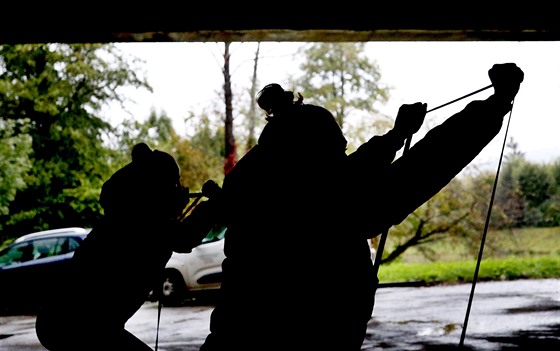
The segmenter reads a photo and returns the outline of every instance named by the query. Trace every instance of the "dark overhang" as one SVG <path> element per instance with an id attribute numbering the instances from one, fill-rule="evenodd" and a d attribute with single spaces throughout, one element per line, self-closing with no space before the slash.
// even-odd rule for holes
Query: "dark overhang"
<path id="1" fill-rule="evenodd" d="M 421 2 L 419 6 L 400 2 L 395 5 L 379 5 L 355 0 L 330 4 L 323 2 L 318 5 L 293 2 L 262 2 L 250 6 L 237 4 L 221 5 L 217 2 L 198 4 L 136 3 L 134 7 L 102 8 L 96 3 L 81 3 L 78 11 L 67 5 L 58 8 L 50 3 L 40 8 L 30 3 L 24 5 L 13 5 L 3 10 L 3 19 L 0 23 L 0 43 L 40 43 L 55 42 L 78 43 L 139 42 L 171 42 L 176 41 L 195 42 L 252 41 L 553 41 L 560 40 L 560 27 L 555 10 L 552 6 L 514 5 L 510 2 L 503 6 L 490 1 L 480 4 L 466 2 L 431 5 Z"/>

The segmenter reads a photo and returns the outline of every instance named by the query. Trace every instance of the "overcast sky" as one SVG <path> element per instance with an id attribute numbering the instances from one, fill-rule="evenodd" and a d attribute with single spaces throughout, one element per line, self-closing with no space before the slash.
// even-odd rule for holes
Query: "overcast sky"
<path id="1" fill-rule="evenodd" d="M 489 85 L 488 71 L 494 63 L 515 62 L 525 73 L 525 79 L 516 98 L 508 133 L 517 143 L 528 159 L 537 162 L 550 162 L 560 157 L 560 115 L 557 104 L 560 100 L 560 42 L 369 42 L 367 46 L 368 57 L 379 65 L 382 83 L 392 87 L 390 102 L 380 108 L 385 114 L 395 116 L 401 103 L 426 102 L 431 109 Z M 223 45 L 216 43 L 123 43 L 117 45 L 124 50 L 146 61 L 149 82 L 154 87 L 154 93 L 140 92 L 129 92 L 138 104 L 129 107 L 138 119 L 145 119 L 151 110 L 164 111 L 172 118 L 178 131 L 183 131 L 183 120 L 189 111 L 195 111 L 216 101 L 223 82 L 220 57 Z M 261 44 L 261 58 L 258 75 L 262 86 L 274 82 L 283 84 L 289 75 L 297 72 L 298 66 L 292 55 L 302 43 L 285 43 L 266 42 Z M 234 80 L 248 88 L 252 69 L 252 57 L 257 43 L 234 43 L 232 47 L 231 66 Z M 458 111 L 472 99 L 483 99 L 493 92 L 492 88 L 471 97 L 428 114 L 425 125 L 432 125 Z M 477 162 L 490 163 L 498 160 L 506 129 L 505 123 L 502 132 L 480 155 Z"/>

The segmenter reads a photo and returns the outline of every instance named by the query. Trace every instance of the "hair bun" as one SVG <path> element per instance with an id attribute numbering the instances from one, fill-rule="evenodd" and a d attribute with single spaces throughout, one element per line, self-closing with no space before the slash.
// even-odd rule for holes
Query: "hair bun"
<path id="1" fill-rule="evenodd" d="M 288 106 L 293 104 L 294 96 L 293 92 L 289 91 L 285 91 L 280 85 L 276 83 L 266 85 L 258 94 L 257 97 L 257 102 L 260 108 L 262 109 L 270 116 L 276 111 L 280 110 Z"/>

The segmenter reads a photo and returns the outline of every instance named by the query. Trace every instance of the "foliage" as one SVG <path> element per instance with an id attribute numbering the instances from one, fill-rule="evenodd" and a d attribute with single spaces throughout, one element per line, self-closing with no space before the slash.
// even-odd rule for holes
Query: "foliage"
<path id="1" fill-rule="evenodd" d="M 150 89 L 149 85 L 138 74 L 134 65 L 137 61 L 127 59 L 113 45 L 79 44 L 26 44 L 26 45 L 0 45 L 0 117 L 4 126 L 9 121 L 15 121 L 21 126 L 14 130 L 13 138 L 30 138 L 32 151 L 28 156 L 32 166 L 22 177 L 26 187 L 20 188 L 9 205 L 9 213 L 2 216 L 3 236 L 14 236 L 38 230 L 74 225 L 90 226 L 99 215 L 98 195 L 102 182 L 118 167 L 120 153 L 106 147 L 106 142 L 110 140 L 114 131 L 109 122 L 102 117 L 102 109 L 109 102 L 114 101 L 122 103 L 124 99 L 118 92 L 120 87 L 127 86 Z M 25 159 L 27 151 L 21 148 L 16 154 L 3 154 L 3 157 Z"/>
<path id="2" fill-rule="evenodd" d="M 23 128 L 23 126 L 15 126 L 21 122 L 10 120 L 0 120 L 0 215 L 5 215 L 9 214 L 9 203 L 14 200 L 17 192 L 25 188 L 26 186 L 24 178 L 31 167 L 30 155 L 31 151 L 31 139 L 29 135 L 25 134 L 14 135 L 15 129 Z M 27 124 L 27 121 L 22 121 L 22 124 Z M 3 228 L 0 222 L 0 230 Z"/>
<path id="3" fill-rule="evenodd" d="M 192 125 L 194 136 L 189 139 L 179 136 L 173 127 L 171 119 L 163 112 L 158 115 L 155 111 L 152 111 L 148 119 L 144 122 L 134 121 L 125 121 L 120 127 L 119 141 L 122 150 L 126 150 L 126 162 L 130 162 L 130 149 L 139 142 L 146 142 L 152 149 L 156 149 L 170 153 L 176 159 L 181 171 L 181 182 L 184 187 L 188 187 L 193 192 L 198 192 L 206 180 L 211 179 L 220 182 L 223 178 L 223 139 L 223 128 L 216 127 L 204 113 L 196 118 L 197 122 Z"/>
<path id="4" fill-rule="evenodd" d="M 547 228 L 517 228 L 498 230 L 489 230 L 486 236 L 484 244 L 484 258 L 501 259 L 513 256 L 520 258 L 560 255 L 560 226 Z M 407 263 L 452 262 L 473 259 L 478 256 L 482 239 L 482 232 L 468 240 L 458 240 L 450 236 L 426 244 L 424 249 L 421 245 L 409 249 L 394 262 Z M 430 250 L 431 256 L 425 255 L 424 250 Z M 389 236 L 387 242 L 387 246 L 394 238 Z"/>
<path id="5" fill-rule="evenodd" d="M 480 266 L 478 279 L 482 281 L 495 280 L 557 278 L 560 274 L 560 242 L 558 238 L 560 227 L 550 228 L 529 228 L 489 232 L 486 243 L 493 241 L 493 250 L 486 250 Z M 438 259 L 434 261 L 428 261 L 421 258 L 414 248 L 404 255 L 404 259 L 388 264 L 381 265 L 379 272 L 381 282 L 400 281 L 415 281 L 422 280 L 429 284 L 449 284 L 471 282 L 474 275 L 477 255 L 466 255 L 457 245 L 448 241 L 429 244 L 438 255 Z"/>
<path id="6" fill-rule="evenodd" d="M 516 142 L 512 138 L 508 144 L 509 153 L 500 179 L 499 190 L 489 212 L 490 201 L 493 190 L 495 175 L 487 171 L 459 180 L 455 179 L 437 194 L 411 214 L 400 224 L 390 229 L 391 242 L 383 252 L 383 262 L 392 262 L 412 247 L 417 247 L 427 257 L 435 257 L 428 244 L 446 238 L 459 242 L 465 242 L 471 253 L 478 251 L 478 235 L 483 232 L 487 221 L 494 228 L 559 225 L 558 168 L 527 163 Z M 366 128 L 353 132 L 344 127 L 350 116 L 359 116 L 363 122 L 364 113 L 376 114 L 375 103 L 385 103 L 389 97 L 388 88 L 381 85 L 379 67 L 364 55 L 362 43 L 313 43 L 301 48 L 304 59 L 301 66 L 302 76 L 294 79 L 306 102 L 322 106 L 332 112 L 345 134 L 358 135 L 350 138 L 349 150 L 353 149 L 352 140 L 358 145 L 366 140 L 360 133 L 371 128 Z M 378 133 L 388 127 L 388 119 L 380 118 L 375 125 Z"/>
<path id="7" fill-rule="evenodd" d="M 519 226 L 523 221 L 524 214 L 526 205 L 522 197 L 517 180 L 516 170 L 521 166 L 522 158 L 518 157 L 508 158 L 502 170 L 499 185 L 499 189 L 496 193 L 494 210 L 492 214 L 492 222 L 495 227 L 509 228 Z"/>
<path id="8" fill-rule="evenodd" d="M 514 228 L 540 226 L 545 227 L 556 226 L 560 224 L 560 184 L 558 180 L 560 171 L 560 159 L 550 164 L 538 164 L 527 161 L 522 154 L 516 154 L 508 157 L 499 180 L 499 190 L 496 197 L 495 207 L 497 211 L 493 218 L 495 228 Z"/>
<path id="9" fill-rule="evenodd" d="M 380 83 L 381 75 L 376 62 L 369 59 L 364 52 L 364 43 L 326 43 L 315 43 L 302 47 L 301 52 L 305 58 L 301 66 L 302 76 L 295 78 L 297 89 L 304 97 L 304 102 L 323 106 L 333 114 L 338 124 L 344 131 L 351 143 L 356 138 L 355 144 L 360 144 L 371 137 L 371 126 L 378 132 L 386 130 L 392 121 L 387 117 L 381 115 L 375 106 L 380 103 L 385 103 L 389 97 L 389 88 Z M 346 126 L 351 117 L 355 117 L 360 121 L 370 120 L 372 115 L 376 115 L 383 118 L 378 118 L 364 131 L 357 127 L 353 129 Z M 364 115 L 370 117 L 369 119 L 363 119 Z M 365 136 L 360 135 L 365 132 Z"/>
<path id="10" fill-rule="evenodd" d="M 130 161 L 130 149 L 140 140 L 175 156 L 181 168 L 182 184 L 197 193 L 207 179 L 213 179 L 219 183 L 223 181 L 226 135 L 223 112 L 214 106 L 198 115 L 190 114 L 185 120 L 191 135 L 184 138 L 176 134 L 169 117 L 163 112 L 158 115 L 153 111 L 145 122 L 126 120 L 114 127 L 103 115 L 103 107 L 112 102 L 123 103 L 126 99 L 118 93 L 122 86 L 151 89 L 140 74 L 139 61 L 122 56 L 112 45 L 31 44 L 27 45 L 0 45 L 0 195 L 0 240 L 38 230 L 74 225 L 91 226 L 101 213 L 98 198 L 102 183 L 116 170 Z M 384 262 L 399 262 L 408 252 L 416 250 L 429 259 L 438 259 L 438 253 L 432 244 L 445 240 L 456 245 L 464 245 L 471 256 L 477 252 L 481 232 L 484 227 L 495 176 L 487 171 L 469 177 L 457 178 L 399 225 L 391 229 Z M 346 125 L 350 117 L 376 113 L 374 106 L 387 100 L 388 89 L 380 84 L 380 73 L 376 64 L 363 55 L 363 45 L 354 43 L 314 43 L 304 47 L 303 75 L 298 79 L 307 103 L 315 103 L 331 110 L 341 125 Z M 552 164 L 534 164 L 525 160 L 516 143 L 511 140 L 491 213 L 490 229 L 557 226 L 560 222 L 560 160 Z M 235 105 L 234 116 L 238 127 L 244 125 L 238 117 L 256 112 Z M 387 128 L 389 120 L 381 115 L 377 129 Z M 490 241 L 487 249 L 498 252 L 500 246 Z M 240 93 L 234 105 L 242 104 L 247 95 Z M 368 128 L 353 133 L 359 135 Z"/>
<path id="11" fill-rule="evenodd" d="M 188 165 L 186 158 L 184 163 L 179 162 L 184 172 L 184 178 L 191 180 L 187 185 L 192 189 L 198 190 L 206 180 L 212 179 L 221 185 L 224 176 L 223 167 L 223 160 L 225 156 L 225 131 L 223 127 L 217 123 L 213 122 L 208 115 L 203 113 L 198 119 L 194 127 L 194 135 L 190 140 L 191 155 L 188 159 Z"/>
<path id="12" fill-rule="evenodd" d="M 391 228 L 386 246 L 384 250 L 382 262 L 387 263 L 397 260 L 410 249 L 414 248 L 426 258 L 432 261 L 440 258 L 441 252 L 436 252 L 432 243 L 444 240 L 452 245 L 464 247 L 471 257 L 478 252 L 480 240 L 486 224 L 495 175 L 487 171 L 453 179 L 446 187 L 407 217 L 402 223 Z M 556 181 L 558 172 L 558 162 L 548 165 L 540 165 L 528 162 L 518 154 L 514 157 L 510 157 L 502 172 L 488 223 L 490 230 L 536 227 L 552 227 L 560 225 L 559 221 L 560 197 Z M 500 246 L 498 242 L 487 241 L 487 250 L 499 251 Z"/>
<path id="13" fill-rule="evenodd" d="M 380 266 L 378 278 L 380 282 L 411 281 L 424 281 L 427 285 L 470 283 L 472 282 L 476 265 L 476 261 L 457 261 L 455 262 L 411 263 L 394 263 Z M 556 278 L 560 276 L 560 259 L 558 255 L 527 258 L 519 258 L 513 257 L 502 259 L 488 259 L 482 260 L 478 276 L 479 281 L 511 280 L 520 279 L 535 279 Z"/>
<path id="14" fill-rule="evenodd" d="M 401 223 L 390 230 L 389 234 L 392 238 L 391 243 L 386 249 L 382 263 L 387 263 L 392 261 L 401 255 L 408 249 L 418 245 L 427 249 L 422 252 L 429 256 L 430 254 L 425 244 L 439 240 L 444 236 L 463 235 L 465 231 L 468 231 L 467 224 L 467 219 L 474 200 L 464 195 L 461 182 L 454 180 L 452 182 L 410 215 Z"/>

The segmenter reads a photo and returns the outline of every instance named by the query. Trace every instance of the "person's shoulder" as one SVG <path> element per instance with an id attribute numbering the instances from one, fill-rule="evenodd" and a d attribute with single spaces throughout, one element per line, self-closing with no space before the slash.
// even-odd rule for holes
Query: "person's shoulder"
<path id="1" fill-rule="evenodd" d="M 307 112 L 319 115 L 328 115 L 332 116 L 331 112 L 325 108 L 321 106 L 313 104 L 302 104 L 301 107 L 303 109 Z"/>
<path id="2" fill-rule="evenodd" d="M 299 113 L 296 113 L 296 118 L 300 119 L 300 122 L 303 123 L 307 122 L 311 124 L 320 124 L 331 123 L 335 120 L 333 115 L 330 111 L 323 107 L 317 105 L 309 104 L 299 105 L 298 108 Z"/>

